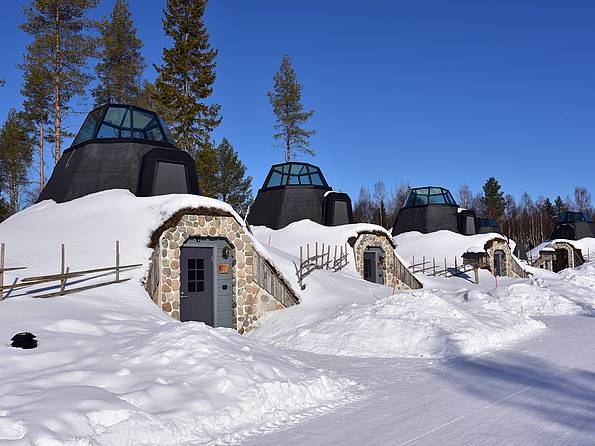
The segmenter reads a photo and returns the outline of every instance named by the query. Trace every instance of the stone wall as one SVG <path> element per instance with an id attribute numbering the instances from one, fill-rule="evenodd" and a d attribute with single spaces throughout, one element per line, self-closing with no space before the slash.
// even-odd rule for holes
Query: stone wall
<path id="1" fill-rule="evenodd" d="M 385 263 L 384 274 L 384 283 L 391 288 L 394 284 L 396 268 L 394 253 L 394 246 L 388 236 L 374 233 L 360 233 L 353 244 L 356 270 L 363 278 L 364 268 L 364 253 L 366 249 L 373 247 L 380 247 L 384 252 Z M 409 287 L 397 279 L 396 289 L 406 289 Z"/>
<path id="2" fill-rule="evenodd" d="M 189 237 L 223 237 L 234 247 L 235 265 L 233 269 L 234 325 L 237 331 L 242 333 L 251 331 L 256 320 L 265 312 L 285 307 L 254 281 L 253 256 L 253 244 L 251 238 L 233 216 L 184 214 L 160 228 L 161 234 L 154 234 L 157 241 L 149 276 L 154 275 L 160 278 L 158 284 L 153 283 L 150 292 L 156 304 L 165 312 L 175 319 L 180 319 L 180 263 L 181 247 Z"/>
<path id="3" fill-rule="evenodd" d="M 505 239 L 497 239 L 489 240 L 485 245 L 485 249 L 487 253 L 488 261 L 488 268 L 493 275 L 494 271 L 494 255 L 495 251 L 500 250 L 504 251 L 505 257 L 505 275 L 508 277 L 518 277 L 518 275 L 514 273 L 512 265 L 514 261 L 510 247 Z"/>

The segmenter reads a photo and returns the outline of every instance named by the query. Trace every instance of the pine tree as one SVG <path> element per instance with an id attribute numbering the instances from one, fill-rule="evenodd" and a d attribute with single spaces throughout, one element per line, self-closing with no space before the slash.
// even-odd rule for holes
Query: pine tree
<path id="1" fill-rule="evenodd" d="M 558 195 L 555 200 L 554 205 L 555 217 L 558 218 L 564 212 L 568 210 L 564 202 L 560 196 L 561 195 Z"/>
<path id="2" fill-rule="evenodd" d="M 212 142 L 206 142 L 200 151 L 195 154 L 199 187 L 201 195 L 214 198 L 218 198 L 219 192 L 218 167 L 217 151 Z"/>
<path id="3" fill-rule="evenodd" d="M 26 22 L 20 25 L 23 31 L 33 37 L 33 44 L 36 49 L 35 55 L 38 59 L 37 63 L 44 66 L 49 74 L 53 89 L 53 108 L 51 115 L 54 127 L 54 133 L 53 137 L 55 162 L 57 163 L 61 155 L 61 142 L 66 133 L 62 128 L 62 119 L 69 109 L 69 103 L 76 95 L 83 95 L 91 77 L 86 71 L 87 59 L 95 54 L 95 39 L 86 33 L 95 25 L 85 15 L 88 10 L 96 6 L 98 0 L 31 0 L 30 4 L 23 8 Z"/>
<path id="4" fill-rule="evenodd" d="M 483 199 L 488 217 L 493 218 L 500 221 L 504 213 L 505 203 L 504 197 L 499 182 L 494 177 L 490 177 L 483 186 Z"/>
<path id="5" fill-rule="evenodd" d="M 23 104 L 27 118 L 31 123 L 37 127 L 37 137 L 39 165 L 39 193 L 45 187 L 45 171 L 44 144 L 47 137 L 46 130 L 52 98 L 53 91 L 51 79 L 51 73 L 48 68 L 41 60 L 38 56 L 38 50 L 37 46 L 34 42 L 27 47 L 24 63 L 19 66 L 24 72 L 24 82 L 21 92 L 25 99 Z"/>
<path id="6" fill-rule="evenodd" d="M 129 103 L 141 93 L 141 77 L 145 67 L 145 61 L 140 51 L 142 47 L 142 42 L 137 36 L 137 30 L 134 26 L 128 4 L 125 0 L 116 0 L 109 19 L 104 19 L 98 24 L 100 49 L 99 54 L 100 60 L 95 68 L 99 84 L 92 91 L 96 106 L 106 103 Z"/>
<path id="7" fill-rule="evenodd" d="M 246 175 L 246 166 L 242 163 L 230 142 L 224 137 L 222 141 L 217 147 L 217 155 L 218 171 L 217 175 L 218 189 L 218 197 L 223 201 L 229 203 L 241 216 L 245 214 L 252 200 L 252 177 Z"/>
<path id="8" fill-rule="evenodd" d="M 211 131 L 221 123 L 220 105 L 208 104 L 204 101 L 211 96 L 216 76 L 215 72 L 217 51 L 211 47 L 203 18 L 207 2 L 206 0 L 167 0 L 163 21 L 164 31 L 173 41 L 173 47 L 163 49 L 163 67 L 155 66 L 158 74 L 155 84 L 155 99 L 160 106 L 158 110 L 171 125 L 173 134 L 181 148 L 195 155 L 201 147 L 209 144 Z M 201 159 L 195 156 L 197 162 Z"/>
<path id="9" fill-rule="evenodd" d="M 290 161 L 299 153 L 314 155 L 314 150 L 310 147 L 309 138 L 315 134 L 316 130 L 307 130 L 303 126 L 308 119 L 313 115 L 314 111 L 303 111 L 303 106 L 301 102 L 302 85 L 297 80 L 296 74 L 291 65 L 289 56 L 285 55 L 278 71 L 274 76 L 274 90 L 267 93 L 276 118 L 274 138 L 280 140 L 286 152 L 286 161 Z"/>
<path id="10" fill-rule="evenodd" d="M 555 218 L 556 211 L 554 206 L 549 198 L 545 198 L 542 205 L 543 209 L 546 214 L 547 215 L 553 219 Z"/>
<path id="11" fill-rule="evenodd" d="M 13 214 L 19 211 L 19 195 L 21 190 L 27 183 L 27 171 L 32 161 L 33 147 L 34 143 L 31 136 L 32 130 L 30 123 L 26 118 L 23 113 L 18 113 L 15 109 L 11 109 L 7 117 L 0 130 L 0 177 L 4 179 L 4 183 L 3 188 L 8 196 L 8 210 L 9 214 Z"/>

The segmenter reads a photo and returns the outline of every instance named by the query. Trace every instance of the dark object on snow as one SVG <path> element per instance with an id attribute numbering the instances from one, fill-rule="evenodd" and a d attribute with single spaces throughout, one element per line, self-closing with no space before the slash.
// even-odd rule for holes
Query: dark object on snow
<path id="1" fill-rule="evenodd" d="M 290 162 L 272 166 L 262 188 L 258 192 L 246 218 L 249 224 L 266 226 L 272 229 L 280 229 L 294 222 L 306 219 L 328 226 L 334 226 L 353 223 L 351 198 L 346 194 L 332 191 L 319 168 L 308 163 L 296 162 Z"/>
<path id="2" fill-rule="evenodd" d="M 108 104 L 100 107 L 90 112 L 69 149 L 65 150 L 50 179 L 38 198 L 38 202 L 48 199 L 63 202 L 104 190 L 115 189 L 126 189 L 138 196 L 148 196 L 181 193 L 199 194 L 195 162 L 189 154 L 177 148 L 164 121 L 154 112 L 130 105 Z"/>
<path id="3" fill-rule="evenodd" d="M 35 335 L 31 333 L 27 332 L 18 333 L 11 338 L 12 343 L 11 344 L 12 347 L 26 349 L 32 349 L 37 347 L 38 342 Z"/>
<path id="4" fill-rule="evenodd" d="M 549 240 L 561 239 L 574 240 L 578 240 L 589 237 L 595 237 L 595 225 L 587 215 L 577 212 L 563 212 L 560 216 L 557 224 Z"/>
<path id="5" fill-rule="evenodd" d="M 473 235 L 481 233 L 502 232 L 494 219 L 477 218 L 475 212 L 465 209 L 460 209 L 450 192 L 446 188 L 429 186 L 412 189 L 404 207 L 400 209 L 392 229 L 392 234 L 395 235 L 411 231 L 418 231 L 422 233 L 429 233 L 441 230 L 448 230 L 465 235 Z"/>

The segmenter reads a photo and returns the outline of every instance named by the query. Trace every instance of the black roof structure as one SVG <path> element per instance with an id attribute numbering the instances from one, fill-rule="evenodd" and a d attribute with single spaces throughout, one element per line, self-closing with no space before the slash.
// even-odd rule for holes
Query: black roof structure
<path id="1" fill-rule="evenodd" d="M 496 222 L 492 219 L 477 218 L 474 211 L 459 208 L 451 193 L 446 188 L 434 186 L 412 188 L 404 206 L 400 209 L 392 229 L 392 234 L 395 235 L 411 231 L 418 231 L 422 233 L 428 233 L 440 230 L 448 230 L 466 235 L 472 235 L 480 233 L 501 232 Z"/>
<path id="2" fill-rule="evenodd" d="M 304 162 L 288 162 L 272 166 L 261 189 L 259 190 L 246 218 L 247 222 L 251 225 L 260 225 L 275 229 L 280 229 L 294 222 L 306 219 L 329 226 L 353 223 L 351 198 L 346 194 L 332 191 L 319 167 Z"/>
<path id="3" fill-rule="evenodd" d="M 578 240 L 589 237 L 595 237 L 595 223 L 593 223 L 588 215 L 578 212 L 563 212 L 560 216 L 557 224 L 552 233 L 550 239 L 553 240 L 557 239 Z"/>
<path id="4" fill-rule="evenodd" d="M 131 105 L 115 104 L 106 104 L 95 109 L 89 113 L 70 148 L 65 150 L 54 170 L 50 179 L 40 195 L 38 201 L 52 199 L 58 202 L 64 202 L 100 191 L 112 189 L 126 189 L 138 196 L 162 195 L 172 193 L 182 193 L 199 194 L 195 163 L 189 154 L 177 148 L 167 126 L 157 113 Z"/>

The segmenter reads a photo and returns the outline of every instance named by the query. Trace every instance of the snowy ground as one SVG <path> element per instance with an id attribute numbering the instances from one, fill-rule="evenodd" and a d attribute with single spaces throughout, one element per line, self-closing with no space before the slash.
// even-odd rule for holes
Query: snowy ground
<path id="1" fill-rule="evenodd" d="M 245 446 L 292 445 L 329 446 L 334 445 L 505 445 L 555 445 L 592 446 L 595 442 L 595 354 L 591 340 L 595 331 L 595 318 L 580 316 L 541 319 L 550 328 L 539 335 L 506 350 L 476 357 L 458 357 L 447 360 L 379 359 L 342 358 L 301 353 L 297 356 L 305 361 L 340 373 L 352 380 L 366 384 L 365 398 L 333 412 L 285 429 L 246 440 Z"/>
<path id="2" fill-rule="evenodd" d="M 483 272 L 479 287 L 466 278 L 425 278 L 423 290 L 393 293 L 391 288 L 360 280 L 352 262 L 340 273 L 317 271 L 307 278 L 300 305 L 266 315 L 251 336 L 241 336 L 230 330 L 173 321 L 154 306 L 140 284 L 143 268 L 126 273 L 133 281 L 45 301 L 14 292 L 0 304 L 0 338 L 6 343 L 16 331 L 33 331 L 41 342 L 36 350 L 20 350 L 0 345 L 0 444 L 47 446 L 147 445 L 248 444 L 540 444 L 592 444 L 595 406 L 593 392 L 595 360 L 590 343 L 595 325 L 595 267 L 593 263 L 557 274 L 539 270 L 534 279 L 496 279 Z M 226 206 L 204 198 L 177 196 L 138 199 L 123 191 L 110 191 L 61 205 L 42 203 L 0 224 L 0 241 L 7 242 L 9 266 L 27 265 L 29 273 L 56 273 L 59 243 L 67 243 L 67 264 L 73 268 L 99 267 L 113 260 L 113 240 L 121 240 L 123 263 L 146 263 L 151 251 L 147 248 L 149 232 L 178 209 L 190 206 Z M 265 252 L 286 275 L 293 275 L 298 245 L 315 234 L 319 242 L 341 245 L 357 226 L 321 231 L 309 221 L 284 231 L 254 230 Z"/>

